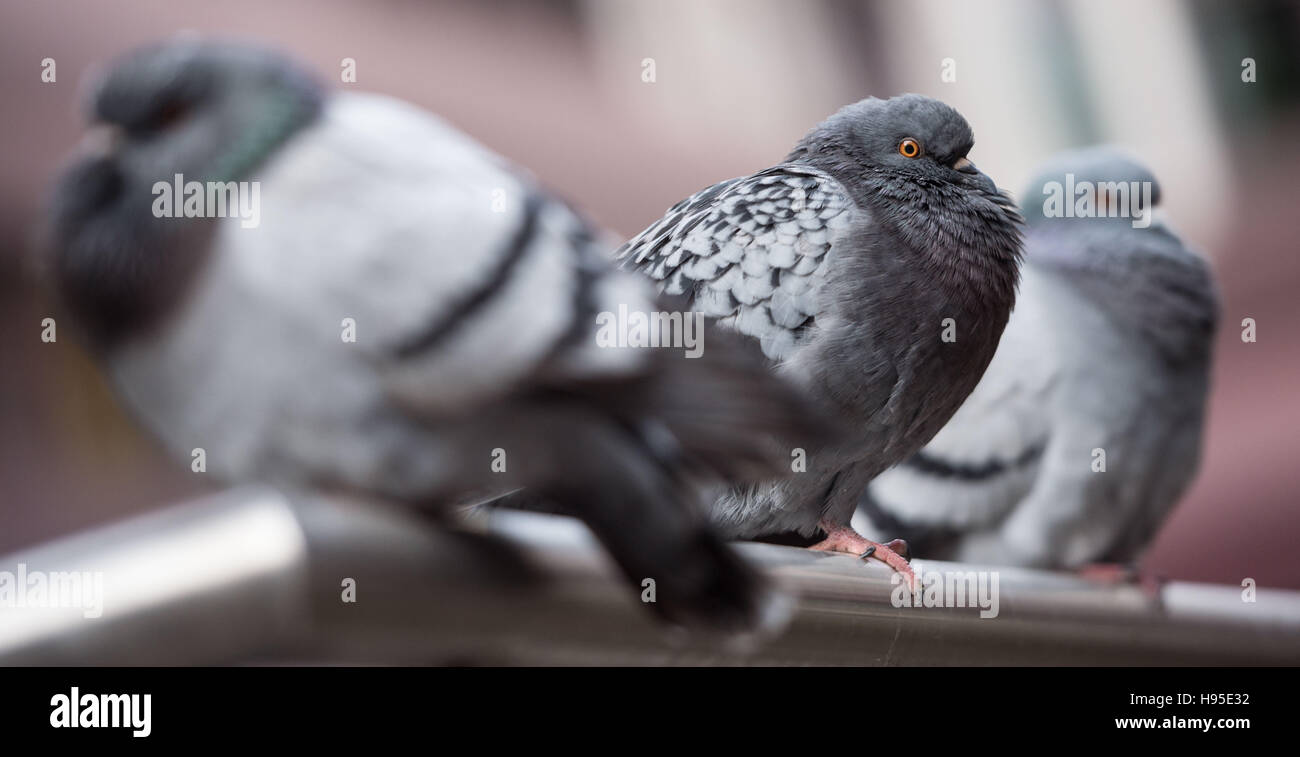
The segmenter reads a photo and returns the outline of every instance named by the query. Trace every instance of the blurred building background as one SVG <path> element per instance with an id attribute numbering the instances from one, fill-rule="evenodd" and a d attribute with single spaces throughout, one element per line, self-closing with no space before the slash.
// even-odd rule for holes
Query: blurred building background
<path id="1" fill-rule="evenodd" d="M 271 43 L 314 65 L 324 79 L 338 82 L 342 58 L 356 60 L 358 88 L 392 94 L 433 110 L 530 171 L 621 236 L 637 232 L 676 201 L 703 186 L 776 163 L 805 130 L 842 105 L 863 97 L 913 91 L 941 98 L 961 110 L 977 132 L 973 159 L 1003 186 L 1016 191 L 1036 163 L 1062 148 L 1099 142 L 1126 144 L 1161 177 L 1169 222 L 1210 257 L 1219 277 L 1224 302 L 1204 463 L 1195 487 L 1167 523 L 1143 566 L 1150 573 L 1181 579 L 1300 588 L 1300 466 L 1296 462 L 1300 423 L 1300 257 L 1295 235 L 1300 142 L 1300 9 L 1295 2 L 955 0 L 825 0 L 793 3 L 776 0 L 492 0 L 458 3 L 320 0 L 195 2 L 0 0 L 0 167 L 0 552 L 163 504 L 211 485 L 159 453 L 122 414 L 83 353 L 69 337 L 43 345 L 40 321 L 56 312 L 34 281 L 30 250 L 45 191 L 80 131 L 79 83 L 94 67 L 133 46 L 189 29 Z M 1242 344 L 1240 322 L 1248 316 L 1258 322 L 1258 343 Z M 57 82 L 41 82 L 43 58 L 56 60 Z M 1256 82 L 1242 82 L 1244 58 L 1254 59 Z"/>

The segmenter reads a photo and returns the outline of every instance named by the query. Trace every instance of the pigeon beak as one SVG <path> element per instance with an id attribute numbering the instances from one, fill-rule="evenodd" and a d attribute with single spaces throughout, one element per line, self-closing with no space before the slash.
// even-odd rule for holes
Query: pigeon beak
<path id="1" fill-rule="evenodd" d="M 123 130 L 118 126 L 107 124 L 98 124 L 90 128 L 80 141 L 79 150 L 82 154 L 92 157 L 101 158 L 110 156 L 115 153 L 124 140 Z"/>
<path id="2" fill-rule="evenodd" d="M 952 168 L 960 173 L 965 174 L 970 177 L 974 184 L 987 194 L 997 194 L 998 192 L 996 185 L 988 176 L 979 171 L 975 164 L 966 157 L 962 157 L 951 164 Z"/>

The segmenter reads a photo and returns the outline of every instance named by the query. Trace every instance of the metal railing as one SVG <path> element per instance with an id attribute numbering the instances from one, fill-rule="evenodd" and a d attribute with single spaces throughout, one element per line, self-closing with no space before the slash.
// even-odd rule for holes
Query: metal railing
<path id="1" fill-rule="evenodd" d="M 290 497 L 266 488 L 244 488 L 184 504 L 0 558 L 0 566 L 29 605 L 38 603 L 30 577 L 80 574 L 103 581 L 99 606 L 21 607 L 0 595 L 0 665 L 167 665 L 301 663 L 356 664 L 731 664 L 824 665 L 1147 664 L 1300 664 L 1300 593 L 1261 589 L 1250 603 L 1238 587 L 1169 583 L 1152 592 L 1136 585 L 1103 585 L 1070 575 L 915 560 L 925 588 L 925 576 L 996 577 L 996 607 L 975 605 L 973 582 L 962 606 L 898 607 L 898 589 L 885 565 L 762 543 L 738 547 L 797 597 L 791 626 L 775 638 L 744 644 L 670 631 L 654 620 L 579 522 L 552 516 L 496 511 L 453 529 L 408 509 L 341 500 Z M 30 585 L 16 587 L 19 569 Z M 350 584 L 356 601 L 343 601 Z"/>

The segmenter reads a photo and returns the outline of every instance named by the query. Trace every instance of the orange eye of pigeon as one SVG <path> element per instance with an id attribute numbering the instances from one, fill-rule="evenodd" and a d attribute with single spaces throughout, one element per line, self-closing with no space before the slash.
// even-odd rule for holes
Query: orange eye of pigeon
<path id="1" fill-rule="evenodd" d="M 901 141 L 898 149 L 900 154 L 908 158 L 917 158 L 921 153 L 921 147 L 918 141 L 912 138 L 906 138 Z"/>

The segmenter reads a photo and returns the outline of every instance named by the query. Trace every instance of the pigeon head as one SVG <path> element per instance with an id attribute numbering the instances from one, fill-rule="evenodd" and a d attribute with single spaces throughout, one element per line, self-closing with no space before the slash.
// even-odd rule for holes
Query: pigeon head
<path id="1" fill-rule="evenodd" d="M 935 280 L 947 284 L 950 294 L 968 302 L 984 301 L 998 306 L 1013 301 L 1020 260 L 1020 217 L 1011 199 L 967 157 L 975 142 L 968 122 L 953 108 L 935 99 L 910 93 L 885 100 L 871 98 L 848 105 L 811 130 L 792 151 L 787 161 L 812 165 L 835 177 L 909 248 L 917 252 Z"/>
<path id="2" fill-rule="evenodd" d="M 120 170 L 149 179 L 158 173 L 190 171 L 197 180 L 228 181 L 238 179 L 268 157 L 283 140 L 317 115 L 322 94 L 311 77 L 282 56 L 260 48 L 186 38 L 133 52 L 114 65 L 94 89 L 90 104 L 91 120 L 109 134 Z"/>
<path id="3" fill-rule="evenodd" d="M 925 186 L 950 185 L 993 196 L 1000 194 L 991 179 L 977 169 L 968 156 L 974 144 L 973 132 L 965 119 L 953 108 L 935 99 L 915 94 L 907 94 L 885 100 L 870 98 L 846 106 L 813 129 L 798 143 L 789 160 L 813 163 L 842 181 L 901 180 Z"/>
<path id="4" fill-rule="evenodd" d="M 1076 221 L 1089 218 L 1116 223 L 1130 223 L 1135 218 L 1142 218 L 1159 207 L 1161 195 L 1160 185 L 1149 168 L 1122 150 L 1109 146 L 1095 146 L 1065 152 L 1055 155 L 1040 167 L 1024 191 L 1021 202 L 1023 214 L 1029 224 L 1059 221 Z"/>
<path id="5" fill-rule="evenodd" d="M 1108 316 L 1146 338 L 1153 348 L 1171 362 L 1205 358 L 1218 315 L 1217 293 L 1208 263 L 1154 216 L 1160 200 L 1160 188 L 1150 168 L 1113 147 L 1094 147 L 1062 153 L 1049 160 L 1035 175 L 1024 195 L 1024 212 L 1029 226 L 1025 246 L 1027 266 L 1068 278 L 1072 289 L 1095 302 Z"/>
<path id="6" fill-rule="evenodd" d="M 153 322 L 175 302 L 202 263 L 213 225 L 211 217 L 160 217 L 155 212 L 155 184 L 175 181 L 209 183 L 244 180 L 288 138 L 317 117 L 323 96 L 309 75 L 276 54 L 256 48 L 186 37 L 130 53 L 114 64 L 90 89 L 88 115 L 91 125 L 80 150 L 54 187 L 46 232 L 47 264 L 56 291 L 95 347 L 105 347 Z"/>

